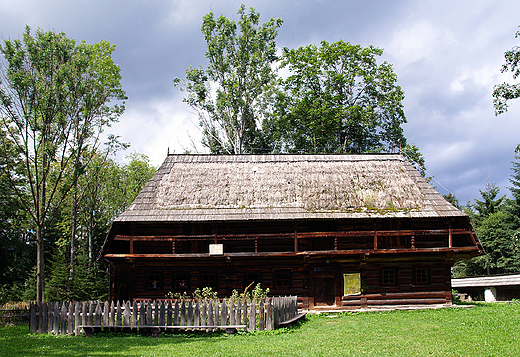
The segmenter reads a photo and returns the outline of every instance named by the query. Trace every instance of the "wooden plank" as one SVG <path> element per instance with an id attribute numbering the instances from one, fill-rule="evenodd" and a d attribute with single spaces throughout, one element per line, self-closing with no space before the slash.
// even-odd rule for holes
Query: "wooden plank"
<path id="1" fill-rule="evenodd" d="M 67 334 L 67 308 L 66 303 L 63 303 L 61 307 L 60 314 L 60 328 L 61 326 L 60 333 L 63 335 Z"/>
<path id="2" fill-rule="evenodd" d="M 143 300 L 139 305 L 139 326 L 145 326 L 146 324 L 147 317 L 146 310 L 146 304 Z"/>
<path id="3" fill-rule="evenodd" d="M 200 326 L 200 304 L 198 300 L 197 300 L 195 305 L 194 318 L 194 325 L 196 326 Z"/>
<path id="4" fill-rule="evenodd" d="M 263 331 L 265 327 L 265 314 L 264 303 L 264 299 L 260 299 L 259 312 L 259 326 L 258 330 L 261 331 Z"/>
<path id="5" fill-rule="evenodd" d="M 103 316 L 103 325 L 105 326 L 109 326 L 110 312 L 110 310 L 109 305 L 107 300 L 105 303 L 104 301 Z"/>
<path id="6" fill-rule="evenodd" d="M 193 309 L 192 302 L 190 299 L 187 303 L 187 325 L 193 325 Z"/>
<path id="7" fill-rule="evenodd" d="M 152 305 L 153 307 L 154 315 L 154 319 L 153 324 L 154 326 L 158 326 L 159 324 L 159 306 L 157 301 L 154 301 Z"/>
<path id="8" fill-rule="evenodd" d="M 67 332 L 68 334 L 72 334 L 75 332 L 74 329 L 74 303 L 72 302 L 71 301 L 68 305 L 67 322 L 68 320 Z"/>
<path id="9" fill-rule="evenodd" d="M 256 326 L 256 304 L 254 300 L 255 299 L 252 299 L 250 307 L 249 320 L 249 331 L 251 331 L 255 330 Z"/>
<path id="10" fill-rule="evenodd" d="M 138 306 L 137 301 L 134 300 L 133 302 L 132 309 L 132 317 L 131 326 L 138 326 Z"/>
<path id="11" fill-rule="evenodd" d="M 207 322 L 207 303 L 205 299 L 203 301 L 201 315 L 201 321 L 200 325 L 202 326 L 206 326 L 207 325 L 206 320 Z"/>
<path id="12" fill-rule="evenodd" d="M 180 308 L 181 308 L 180 313 L 180 324 L 181 326 L 185 326 L 186 324 L 186 305 L 184 300 L 182 300 Z"/>
<path id="13" fill-rule="evenodd" d="M 165 302 L 163 301 L 160 302 L 159 311 L 159 324 L 160 326 L 164 326 L 166 321 L 165 314 Z"/>
<path id="14" fill-rule="evenodd" d="M 174 325 L 179 325 L 179 304 L 177 300 L 175 303 L 174 320 Z"/>
<path id="15" fill-rule="evenodd" d="M 123 326 L 131 326 L 131 322 L 130 317 L 131 316 L 130 305 L 129 301 L 126 301 L 126 303 L 124 305 L 123 319 L 124 318 Z"/>
<path id="16" fill-rule="evenodd" d="M 166 308 L 166 325 L 170 326 L 173 325 L 173 312 L 172 305 L 170 300 L 169 299 Z"/>
<path id="17" fill-rule="evenodd" d="M 228 325 L 227 321 L 228 317 L 228 310 L 227 305 L 225 299 L 223 299 L 221 306 L 221 314 L 220 325 L 225 326 L 223 325 Z"/>
<path id="18" fill-rule="evenodd" d="M 59 324 L 60 326 L 60 319 L 59 314 L 60 316 L 60 310 L 59 303 L 57 302 L 55 302 L 54 306 L 51 305 L 51 307 L 53 311 L 53 317 L 52 315 L 53 323 L 53 327 L 52 332 L 57 335 L 58 334 L 59 334 L 60 329 Z"/>

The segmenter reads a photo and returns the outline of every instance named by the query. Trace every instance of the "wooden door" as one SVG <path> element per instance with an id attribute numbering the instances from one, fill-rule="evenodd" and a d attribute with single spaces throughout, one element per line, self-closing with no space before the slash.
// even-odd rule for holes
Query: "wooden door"
<path id="1" fill-rule="evenodd" d="M 332 275 L 325 276 L 320 274 L 314 277 L 314 302 L 315 306 L 332 306 L 335 304 L 334 283 L 334 276 Z"/>

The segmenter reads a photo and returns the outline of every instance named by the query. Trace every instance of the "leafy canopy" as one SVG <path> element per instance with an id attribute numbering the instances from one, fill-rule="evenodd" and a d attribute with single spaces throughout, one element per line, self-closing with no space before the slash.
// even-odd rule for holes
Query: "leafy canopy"
<path id="1" fill-rule="evenodd" d="M 495 113 L 497 115 L 507 112 L 509 105 L 508 100 L 515 99 L 520 97 L 520 84 L 509 84 L 504 82 L 504 83 L 495 86 L 493 93 Z M 512 71 L 513 79 L 517 79 L 520 74 L 520 46 L 515 46 L 510 50 L 506 51 L 504 55 L 505 61 L 501 69 L 502 72 Z M 520 30 L 515 33 L 515 38 L 520 37 Z"/>
<path id="2" fill-rule="evenodd" d="M 229 153 L 240 154 L 248 152 L 260 145 L 261 136 L 258 130 L 258 124 L 262 119 L 262 107 L 265 103 L 264 96 L 268 86 L 277 78 L 272 66 L 277 59 L 275 41 L 278 27 L 282 24 L 282 19 L 270 19 L 267 23 L 259 24 L 260 14 L 251 7 L 248 12 L 243 4 L 238 11 L 240 18 L 238 23 L 223 16 L 216 18 L 212 12 L 204 16 L 201 29 L 207 44 L 206 57 L 209 61 L 207 68 L 190 68 L 186 70 L 186 80 L 174 79 L 175 85 L 187 94 L 184 101 L 193 108 L 198 116 L 203 135 L 203 145 L 209 148 L 212 153 Z"/>
<path id="3" fill-rule="evenodd" d="M 275 118 L 269 125 L 278 149 L 293 152 L 342 153 L 388 151 L 405 143 L 401 125 L 406 122 L 402 102 L 404 94 L 401 88 L 396 84 L 397 78 L 390 64 L 384 62 L 378 65 L 376 58 L 382 54 L 383 50 L 370 46 L 365 48 L 342 41 L 331 43 L 322 40 L 320 47 L 310 45 L 291 50 L 285 49 L 281 65 L 290 71 L 290 76 L 282 82 L 283 91 L 279 98 Z"/>

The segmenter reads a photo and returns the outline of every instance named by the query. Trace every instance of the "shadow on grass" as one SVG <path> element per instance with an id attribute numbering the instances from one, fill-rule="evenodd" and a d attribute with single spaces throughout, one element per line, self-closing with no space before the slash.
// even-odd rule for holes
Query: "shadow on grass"
<path id="1" fill-rule="evenodd" d="M 44 334 L 30 334 L 27 326 L 0 327 L 0 355 L 4 357 L 11 356 L 96 356 L 132 356 L 145 354 L 162 355 L 169 355 L 181 352 L 191 351 L 192 355 L 203 355 L 217 346 L 221 348 L 228 348 L 234 344 L 233 341 L 254 339 L 261 336 L 288 334 L 293 334 L 310 321 L 306 319 L 291 326 L 271 331 L 256 331 L 252 332 L 240 331 L 232 335 L 228 335 L 223 331 L 210 332 L 200 331 L 168 331 L 155 338 L 135 332 L 130 333 L 113 331 L 101 332 L 91 337 L 80 336 Z"/>

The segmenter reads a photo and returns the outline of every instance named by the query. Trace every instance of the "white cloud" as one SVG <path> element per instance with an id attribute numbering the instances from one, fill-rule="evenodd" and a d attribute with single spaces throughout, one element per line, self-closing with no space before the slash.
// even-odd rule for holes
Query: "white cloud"
<path id="1" fill-rule="evenodd" d="M 436 27 L 426 20 L 408 24 L 403 28 L 396 32 L 387 48 L 387 53 L 398 60 L 402 66 L 424 59 L 428 59 L 433 53 L 438 53 L 440 48 L 447 45 L 452 45 L 456 43 L 455 36 L 449 31 Z"/>

